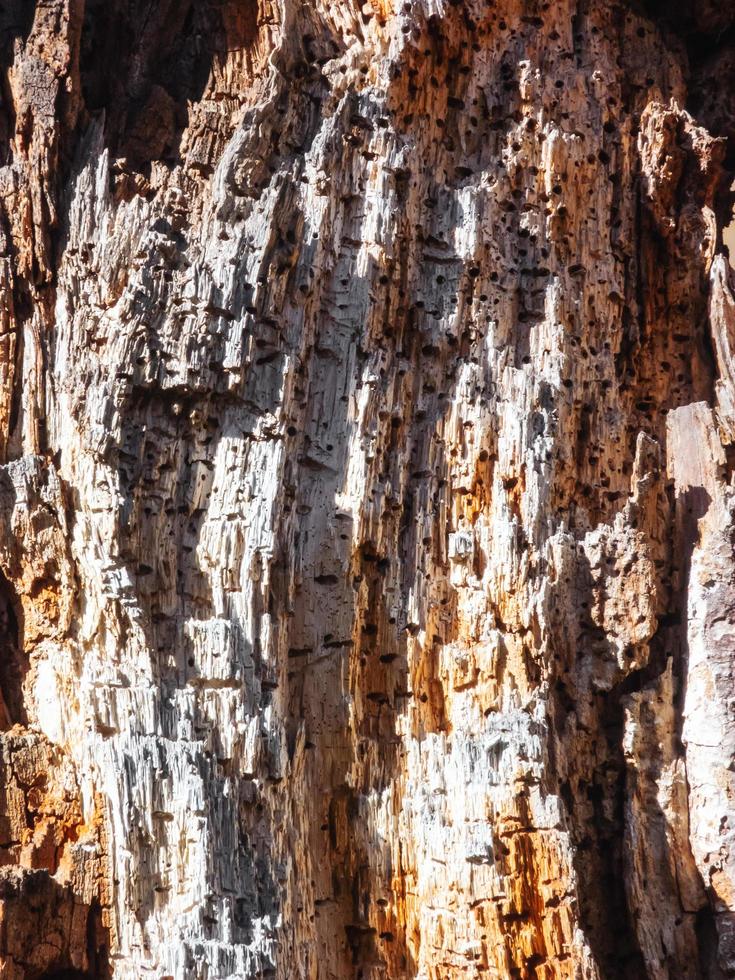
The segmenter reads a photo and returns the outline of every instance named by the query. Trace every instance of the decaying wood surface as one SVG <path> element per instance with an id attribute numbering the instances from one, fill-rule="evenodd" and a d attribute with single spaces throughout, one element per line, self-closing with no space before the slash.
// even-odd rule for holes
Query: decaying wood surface
<path id="1" fill-rule="evenodd" d="M 729 1 L 578 0 L 3 0 L 0 24 L 0 978 L 367 980 L 490 978 L 530 980 L 718 980 L 735 974 L 735 284 L 726 246 L 735 163 L 735 9 Z"/>

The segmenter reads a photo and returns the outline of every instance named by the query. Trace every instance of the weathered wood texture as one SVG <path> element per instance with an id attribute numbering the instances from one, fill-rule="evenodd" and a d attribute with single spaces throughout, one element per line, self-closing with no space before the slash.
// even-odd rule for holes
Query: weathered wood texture
<path id="1" fill-rule="evenodd" d="M 732 3 L 592 0 L 157 0 L 3 0 L 0 20 L 0 978 L 14 980 L 73 975 L 121 980 L 270 977 L 279 980 L 452 980 L 456 978 L 716 980 L 735 974 L 735 286 L 723 241 L 735 160 L 735 14 Z"/>

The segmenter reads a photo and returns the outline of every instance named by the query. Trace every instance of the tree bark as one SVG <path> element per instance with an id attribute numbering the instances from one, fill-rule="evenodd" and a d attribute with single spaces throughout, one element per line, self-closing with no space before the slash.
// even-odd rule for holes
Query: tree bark
<path id="1" fill-rule="evenodd" d="M 735 13 L 731 3 L 606 0 L 4 0 L 0 23 L 0 978 L 367 980 L 498 978 L 529 980 L 720 980 L 735 975 L 735 284 L 726 243 L 735 157 Z"/>

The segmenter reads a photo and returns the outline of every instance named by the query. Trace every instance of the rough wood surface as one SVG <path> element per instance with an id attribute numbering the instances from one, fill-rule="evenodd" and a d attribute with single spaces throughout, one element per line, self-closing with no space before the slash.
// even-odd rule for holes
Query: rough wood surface
<path id="1" fill-rule="evenodd" d="M 584 0 L 4 0 L 0 23 L 0 979 L 69 977 L 177 980 L 271 977 L 275 980 L 512 980 L 721 980 L 735 974 L 735 285 L 722 230 L 729 224 L 735 152 L 735 12 L 731 3 Z"/>

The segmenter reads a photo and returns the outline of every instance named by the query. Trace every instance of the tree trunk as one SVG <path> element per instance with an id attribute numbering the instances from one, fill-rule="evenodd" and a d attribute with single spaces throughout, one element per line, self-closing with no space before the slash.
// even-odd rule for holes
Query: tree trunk
<path id="1" fill-rule="evenodd" d="M 510 978 L 549 980 L 716 980 L 735 975 L 735 284 L 726 247 L 735 146 L 735 11 L 731 2 L 594 0 L 2 0 L 0 25 L 0 978 L 351 980 Z"/>

